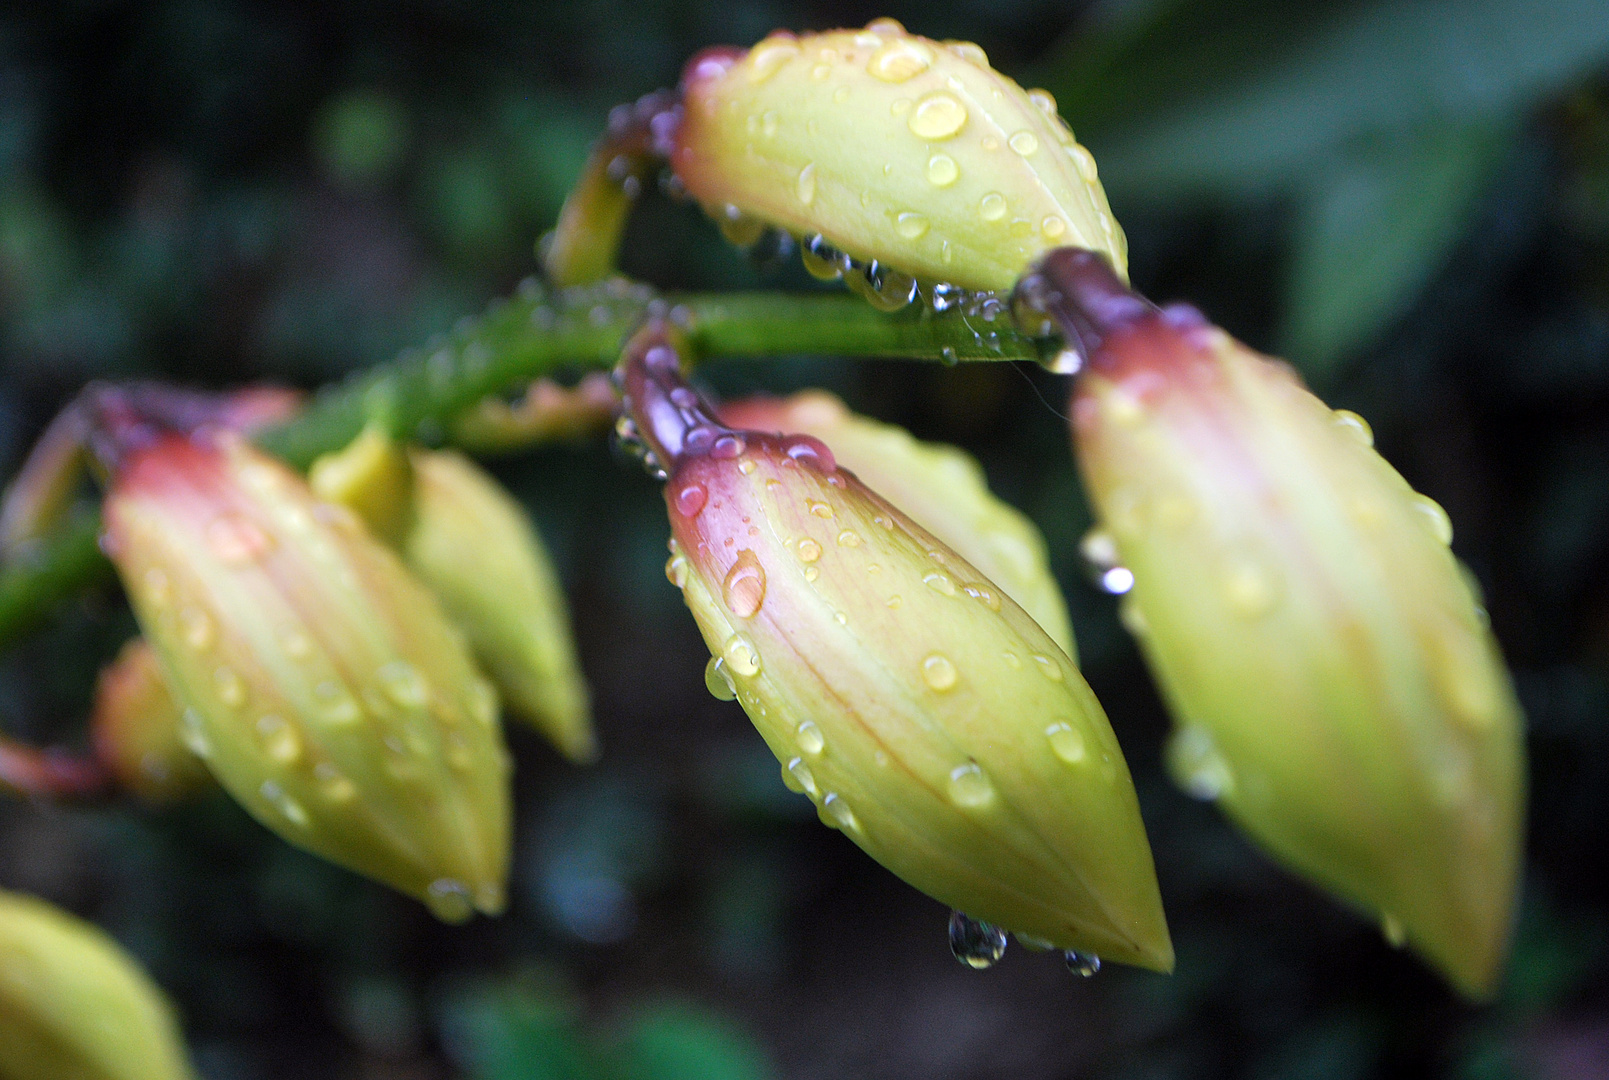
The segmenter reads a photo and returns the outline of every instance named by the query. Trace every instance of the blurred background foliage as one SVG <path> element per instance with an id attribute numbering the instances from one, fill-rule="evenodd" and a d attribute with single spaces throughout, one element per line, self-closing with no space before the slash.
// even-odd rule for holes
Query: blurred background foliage
<path id="1" fill-rule="evenodd" d="M 1190 298 L 1242 339 L 1290 357 L 1329 401 L 1367 416 L 1387 457 L 1453 516 L 1456 550 L 1479 577 L 1529 715 L 1533 794 L 1525 901 L 1507 984 L 1497 1005 L 1468 1008 L 1370 926 L 1280 872 L 1161 773 L 1165 717 L 1109 599 L 1087 585 L 1075 551 L 1088 518 L 1066 444 L 1063 383 L 1034 369 L 806 360 L 725 365 L 707 378 L 727 394 L 825 384 L 864 410 L 974 450 L 998 489 L 1045 529 L 1076 620 L 1084 665 L 1134 766 L 1180 960 L 1173 978 L 1109 968 L 1087 984 L 1020 948 L 986 974 L 957 966 L 945 949 L 945 913 L 817 823 L 737 709 L 704 693 L 702 645 L 661 569 L 667 532 L 656 486 L 599 443 L 546 448 L 498 462 L 499 475 L 532 507 L 565 572 L 606 753 L 600 766 L 578 771 L 517 730 L 519 837 L 513 914 L 454 930 L 414 904 L 283 845 L 222 798 L 169 810 L 0 804 L 0 886 L 35 891 L 100 921 L 135 951 L 180 1003 L 200 1069 L 212 1080 L 271 1078 L 649 1080 L 1100 1078 L 1582 1080 L 1609 1075 L 1609 3 L 1599 0 L 1113 0 L 892 0 L 880 6 L 796 0 L 323 0 L 13 0 L 0 11 L 0 467 L 8 474 L 49 416 L 88 378 L 159 377 L 212 386 L 265 378 L 311 386 L 421 341 L 514 287 L 612 105 L 675 80 L 682 61 L 701 46 L 893 15 L 926 36 L 976 39 L 1005 72 L 1049 88 L 1097 159 L 1132 244 L 1135 282 L 1158 299 Z M 0 715 L 8 731 L 75 740 L 96 670 L 133 628 L 121 599 L 103 591 L 64 608 L 46 632 L 0 659 Z M 625 269 L 665 288 L 816 287 L 796 266 L 752 266 L 688 206 L 650 194 L 628 230 Z"/>

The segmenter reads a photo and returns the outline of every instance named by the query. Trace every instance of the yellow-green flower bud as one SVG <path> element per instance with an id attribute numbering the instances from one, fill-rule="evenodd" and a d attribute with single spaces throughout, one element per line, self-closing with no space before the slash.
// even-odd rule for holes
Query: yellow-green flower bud
<path id="1" fill-rule="evenodd" d="M 839 464 L 852 470 L 867 486 L 898 507 L 1006 591 L 1076 664 L 1077 654 L 1065 601 L 1050 569 L 1043 535 L 1027 517 L 993 494 L 976 459 L 955 446 L 917 441 L 905 429 L 853 413 L 836 396 L 812 389 L 785 399 L 760 398 L 728 403 L 721 408 L 722 419 L 739 429 L 807 434 L 827 444 Z"/>
<path id="2" fill-rule="evenodd" d="M 415 484 L 415 521 L 404 544 L 405 559 L 467 633 L 473 650 L 499 688 L 510 711 L 542 731 L 571 760 L 587 763 L 597 757 L 597 744 L 591 725 L 589 696 L 572 637 L 564 594 L 545 548 L 527 513 L 490 475 L 461 453 L 414 450 L 411 454 Z"/>
<path id="3" fill-rule="evenodd" d="M 1088 489 L 1133 585 L 1124 610 L 1178 722 L 1169 761 L 1188 792 L 1215 800 L 1278 859 L 1381 920 L 1389 936 L 1412 945 L 1470 997 L 1490 994 L 1500 973 L 1516 893 L 1524 796 L 1520 712 L 1498 650 L 1449 544 L 1448 517 L 1374 452 L 1368 426 L 1354 414 L 1328 410 L 1285 364 L 1254 354 L 1188 309 L 1116 304 L 1118 288 L 1110 281 L 1091 292 L 1114 318 L 1089 323 L 1090 363 L 1077 382 L 1072 421 Z"/>
<path id="4" fill-rule="evenodd" d="M 420 898 L 446 920 L 503 909 L 509 852 L 509 760 L 499 728 L 496 693 L 475 668 L 463 639 L 434 598 L 347 509 L 316 499 L 302 478 L 231 433 L 148 435 L 123 446 L 106 504 L 107 548 L 124 582 L 142 629 L 159 654 L 169 685 L 183 703 L 186 740 L 228 791 L 258 819 L 293 843 Z"/>
<path id="5" fill-rule="evenodd" d="M 179 800 L 213 787 L 213 779 L 204 762 L 185 745 L 181 737 L 182 710 L 169 691 L 156 654 L 145 638 L 134 638 L 125 645 L 115 660 L 100 672 L 91 719 L 91 733 L 96 755 L 123 788 L 146 802 L 161 804 Z"/>
<path id="6" fill-rule="evenodd" d="M 1010 290 L 1031 260 L 1050 248 L 1072 244 L 1105 252 L 1121 270 L 1127 249 L 1096 175 L 1094 160 L 1057 116 L 1054 100 L 1042 90 L 1027 91 L 991 68 L 982 50 L 968 42 L 935 42 L 908 33 L 895 21 L 881 18 L 864 29 L 811 34 L 774 33 L 745 53 L 711 49 L 688 63 L 683 80 L 684 108 L 670 157 L 675 174 L 696 199 L 731 231 L 749 219 L 803 236 L 822 236 L 828 245 L 865 264 L 875 261 L 922 281 L 979 290 Z"/>
<path id="7" fill-rule="evenodd" d="M 413 494 L 414 483 L 408 456 L 385 430 L 376 425 L 369 425 L 342 450 L 322 455 L 312 463 L 308 476 L 309 486 L 319 498 L 345 506 L 358 515 L 375 535 L 394 547 L 400 546 L 411 527 L 414 515 Z"/>
<path id="8" fill-rule="evenodd" d="M 173 1011 L 162 993 L 134 960 L 102 930 L 42 901 L 20 894 L 0 892 L 0 1076 L 8 1080 L 189 1080 L 192 1076 Z"/>
<path id="9" fill-rule="evenodd" d="M 1106 717 L 1074 665 L 1016 603 L 966 561 L 835 463 L 831 451 L 814 438 L 733 431 L 718 424 L 676 373 L 676 355 L 649 330 L 629 348 L 625 387 L 638 431 L 671 474 L 665 491 L 675 543 L 667 573 L 683 594 L 712 653 L 711 688 L 735 695 L 783 765 L 784 781 L 813 799 L 822 818 L 907 882 L 973 917 L 1047 944 L 1166 971 L 1173 960 L 1149 850 L 1126 764 Z"/>

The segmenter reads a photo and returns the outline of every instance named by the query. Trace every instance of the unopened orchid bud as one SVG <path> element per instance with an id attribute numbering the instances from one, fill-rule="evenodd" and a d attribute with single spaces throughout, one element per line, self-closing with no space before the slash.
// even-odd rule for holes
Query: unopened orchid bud
<path id="1" fill-rule="evenodd" d="M 126 951 L 100 929 L 42 901 L 16 893 L 0 892 L 0 1077 L 11 1080 L 184 1080 L 193 1077 L 171 1007 L 163 994 Z"/>
<path id="2" fill-rule="evenodd" d="M 404 448 L 372 426 L 345 448 L 316 460 L 309 479 L 315 494 L 349 508 L 397 548 L 408 566 L 435 595 L 467 636 L 474 655 L 490 675 L 511 712 L 543 733 L 572 761 L 589 762 L 596 758 L 597 746 L 590 719 L 590 701 L 573 642 L 564 595 L 544 545 L 526 512 L 493 478 L 461 453 Z"/>
<path id="3" fill-rule="evenodd" d="M 1066 603 L 1051 571 L 1043 535 L 1027 517 L 993 494 L 976 459 L 955 446 L 918 441 L 902 428 L 853 413 L 835 395 L 811 389 L 784 399 L 757 398 L 728 403 L 721 408 L 721 418 L 735 428 L 810 435 L 827 445 L 839 464 L 850 469 L 867 485 L 920 524 L 1003 589 L 1076 664 L 1077 656 Z"/>
<path id="4" fill-rule="evenodd" d="M 502 742 L 495 691 L 476 670 L 463 638 L 432 596 L 348 509 L 318 500 L 300 477 L 230 432 L 184 436 L 166 434 L 135 440 L 117 457 L 105 511 L 108 551 L 121 574 L 144 634 L 157 650 L 171 688 L 184 704 L 185 739 L 229 792 L 258 819 L 293 843 L 422 899 L 443 919 L 501 911 L 509 856 L 509 759 Z"/>
<path id="5" fill-rule="evenodd" d="M 589 695 L 574 645 L 564 593 L 547 551 L 527 513 L 491 476 L 464 455 L 455 452 L 413 450 L 415 520 L 403 546 L 406 561 L 466 631 L 474 651 L 498 687 L 509 710 L 543 732 L 571 761 L 590 762 L 598 755 L 591 722 Z"/>
<path id="6" fill-rule="evenodd" d="M 1485 617 L 1451 551 L 1448 517 L 1374 452 L 1368 425 L 1352 413 L 1333 412 L 1307 390 L 1289 366 L 1251 352 L 1190 309 L 1109 303 L 1123 288 L 1096 260 L 1060 266 L 1061 293 L 1089 313 L 1090 363 L 1076 384 L 1073 429 L 1087 485 L 1121 565 L 1133 575 L 1124 611 L 1179 723 L 1168 757 L 1186 791 L 1217 802 L 1267 849 L 1294 869 L 1380 919 L 1390 937 L 1408 942 L 1470 997 L 1491 994 L 1500 973 L 1516 894 L 1524 797 L 1520 710 Z"/>
<path id="7" fill-rule="evenodd" d="M 982 49 L 968 42 L 940 42 L 910 34 L 893 19 L 880 19 L 863 29 L 811 34 L 775 33 L 745 53 L 714 49 L 689 62 L 682 84 L 685 112 L 676 132 L 670 163 L 687 190 L 719 221 L 753 219 L 823 243 L 859 263 L 882 265 L 918 281 L 982 290 L 1009 290 L 1030 261 L 1050 248 L 1070 243 L 1106 252 L 1118 267 L 1125 266 L 1126 246 L 1095 172 L 1095 161 L 1056 114 L 1056 102 L 1042 90 L 1027 91 L 991 67 Z M 805 253 L 827 277 L 835 268 L 811 240 Z"/>
<path id="8" fill-rule="evenodd" d="M 1075 666 L 1021 608 L 978 570 L 839 466 L 827 446 L 810 436 L 767 435 L 724 428 L 678 375 L 675 351 L 663 328 L 650 325 L 628 348 L 624 385 L 637 430 L 670 474 L 665 492 L 674 539 L 667 575 L 679 586 L 712 653 L 711 688 L 735 696 L 782 763 L 785 783 L 814 800 L 820 816 L 900 877 L 968 915 L 1037 942 L 1161 970 L 1171 969 L 1172 955 L 1148 846 L 1126 764 L 1105 716 Z"/>
<path id="9" fill-rule="evenodd" d="M 115 660 L 100 672 L 91 719 L 91 732 L 97 758 L 106 766 L 121 787 L 145 801 L 158 804 L 176 801 L 213 787 L 213 779 L 204 762 L 185 745 L 181 735 L 182 710 L 167 687 L 156 652 L 144 638 L 134 638 L 125 645 Z"/>

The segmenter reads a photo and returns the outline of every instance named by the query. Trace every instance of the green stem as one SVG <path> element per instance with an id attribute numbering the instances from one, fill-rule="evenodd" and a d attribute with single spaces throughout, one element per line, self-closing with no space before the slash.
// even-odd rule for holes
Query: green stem
<path id="1" fill-rule="evenodd" d="M 1007 318 L 988 323 L 951 313 L 936 317 L 913 308 L 893 315 L 879 313 L 857 297 L 839 293 L 793 295 L 769 293 L 704 294 L 660 297 L 644 286 L 621 281 L 549 292 L 533 280 L 523 283 L 514 299 L 495 301 L 482 317 L 466 320 L 449 335 L 322 390 L 296 419 L 257 438 L 262 447 L 303 469 L 319 455 L 343 447 L 369 423 L 380 423 L 396 437 L 441 442 L 451 419 L 487 395 L 507 393 L 537 378 L 564 370 L 606 369 L 614 366 L 624 340 L 651 309 L 661 307 L 684 327 L 700 359 L 810 354 L 948 361 L 1037 359 L 1036 343 L 1013 330 Z M 62 600 L 105 577 L 109 566 L 96 548 L 98 517 L 88 514 L 67 524 L 56 537 L 0 569 L 0 648 L 5 648 L 35 627 Z"/>

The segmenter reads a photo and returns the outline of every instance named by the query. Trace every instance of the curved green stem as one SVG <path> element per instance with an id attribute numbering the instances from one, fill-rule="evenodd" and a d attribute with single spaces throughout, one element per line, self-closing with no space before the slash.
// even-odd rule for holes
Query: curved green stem
<path id="1" fill-rule="evenodd" d="M 700 359 L 812 354 L 945 361 L 1038 359 L 1036 342 L 1016 332 L 1005 317 L 989 323 L 953 312 L 937 317 L 914 308 L 894 315 L 879 313 L 859 298 L 843 294 L 734 293 L 660 296 L 646 287 L 619 279 L 594 286 L 549 291 L 533 279 L 523 283 L 513 299 L 495 301 L 483 316 L 465 320 L 450 334 L 322 390 L 295 420 L 261 434 L 258 443 L 302 469 L 319 455 L 344 446 L 369 423 L 378 423 L 398 438 L 443 442 L 452 419 L 488 395 L 507 393 L 537 378 L 566 370 L 609 369 L 616 363 L 623 341 L 652 310 L 681 325 Z M 96 548 L 98 517 L 86 514 L 0 569 L 0 649 L 8 646 L 37 625 L 60 601 L 105 577 L 109 566 Z"/>

